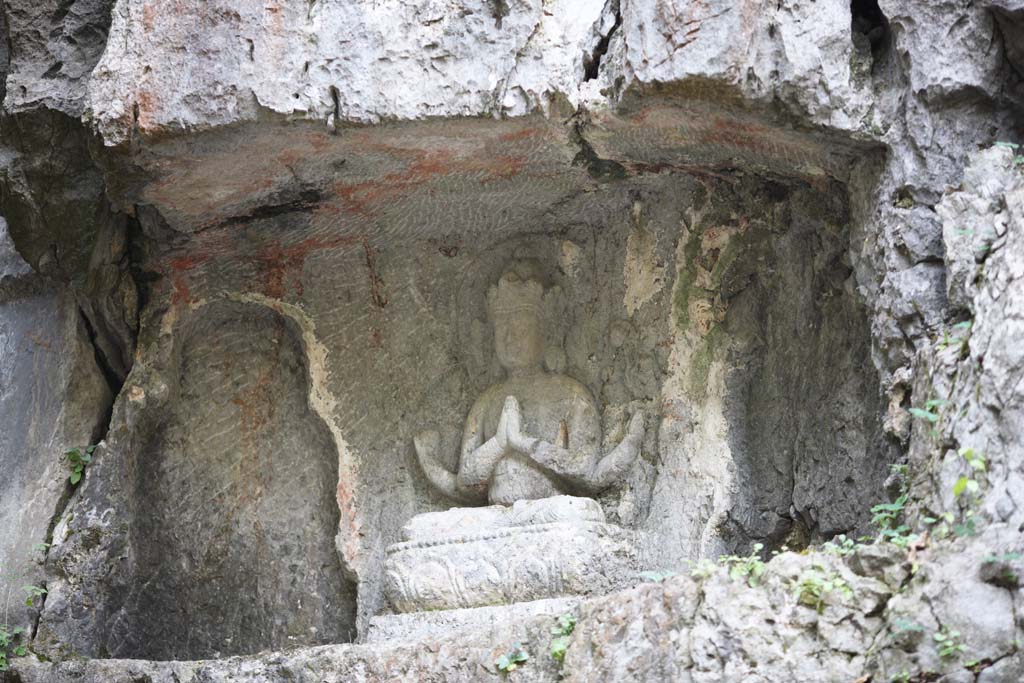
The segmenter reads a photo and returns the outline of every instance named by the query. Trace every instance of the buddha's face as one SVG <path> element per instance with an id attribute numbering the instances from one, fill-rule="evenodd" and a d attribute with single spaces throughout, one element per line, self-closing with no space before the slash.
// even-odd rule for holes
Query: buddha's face
<path id="1" fill-rule="evenodd" d="M 498 359 L 502 366 L 509 371 L 539 367 L 544 355 L 544 337 L 542 321 L 535 311 L 526 309 L 498 313 L 494 318 L 495 346 Z"/>

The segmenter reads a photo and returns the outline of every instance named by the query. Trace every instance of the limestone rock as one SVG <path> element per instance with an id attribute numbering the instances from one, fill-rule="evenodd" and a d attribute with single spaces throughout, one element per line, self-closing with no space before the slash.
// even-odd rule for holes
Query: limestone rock
<path id="1" fill-rule="evenodd" d="M 1017 681 L 1023 677 L 1019 609 L 1024 437 L 1024 186 L 1013 143 L 1021 141 L 1024 4 L 1019 0 L 721 0 L 269 2 L 111 0 L 8 0 L 0 13 L 0 206 L 13 247 L 0 238 L 0 523 L 5 595 L 46 582 L 41 616 L 19 609 L 8 620 L 30 626 L 33 649 L 62 661 L 18 660 L 11 681 L 162 681 L 502 680 L 495 661 L 518 643 L 531 657 L 509 680 L 876 680 Z M 649 420 L 635 464 L 595 500 L 607 522 L 642 533 L 648 560 L 683 575 L 582 601 L 563 664 L 550 657 L 552 604 L 393 629 L 406 640 L 352 645 L 386 609 L 383 564 L 408 519 L 453 505 L 427 485 L 411 444 L 422 428 L 435 429 L 438 453 L 453 453 L 472 400 L 499 379 L 483 293 L 512 257 L 538 259 L 560 290 L 544 363 L 584 386 L 602 411 L 601 452 L 620 443 L 637 411 Z M 831 535 L 866 533 L 872 504 L 897 497 L 908 486 L 898 543 L 815 551 Z M 686 561 L 747 552 L 753 543 L 810 550 L 727 562 L 758 567 L 758 580 Z M 61 451 L 102 440 L 82 485 L 68 489 Z M 52 535 L 45 557 L 24 549 Z M 111 656 L 175 658 L 166 662 L 98 658 Z M 550 542 L 574 546 L 564 527 Z"/>

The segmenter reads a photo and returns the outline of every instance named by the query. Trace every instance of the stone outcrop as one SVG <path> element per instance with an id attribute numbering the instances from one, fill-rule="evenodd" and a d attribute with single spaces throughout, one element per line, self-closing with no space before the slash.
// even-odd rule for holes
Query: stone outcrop
<path id="1" fill-rule="evenodd" d="M 11 682 L 376 680 L 1019 681 L 1024 674 L 1019 607 L 1024 499 L 1024 351 L 1018 330 L 1024 310 L 1024 181 L 1016 143 L 1024 133 L 1024 3 L 1019 0 L 722 0 L 269 2 L 110 0 L 7 0 L 0 11 L 0 215 L 0 468 L 0 581 L 8 627 L 23 626 L 32 654 L 13 662 Z M 607 523 L 643 537 L 643 563 L 678 575 L 604 595 L 558 597 L 458 621 L 439 616 L 424 630 L 395 626 L 388 641 L 365 644 L 387 609 L 386 556 L 409 519 L 453 506 L 422 473 L 413 437 L 434 428 L 440 468 L 451 473 L 472 401 L 501 379 L 484 295 L 513 258 L 537 261 L 554 286 L 544 368 L 579 383 L 600 411 L 600 453 L 612 452 L 638 413 L 648 417 L 638 456 L 616 486 L 593 493 Z M 65 450 L 98 442 L 81 484 L 71 485 Z M 495 663 L 518 646 L 530 659 L 508 674 Z M 878 543 L 820 545 L 837 535 L 879 534 Z M 578 619 L 571 635 L 551 634 L 563 613 Z M 566 637 L 564 662 L 549 655 L 556 637 Z M 24 607 L 23 585 L 47 590 Z M 872 505 L 891 503 L 872 525 Z"/>

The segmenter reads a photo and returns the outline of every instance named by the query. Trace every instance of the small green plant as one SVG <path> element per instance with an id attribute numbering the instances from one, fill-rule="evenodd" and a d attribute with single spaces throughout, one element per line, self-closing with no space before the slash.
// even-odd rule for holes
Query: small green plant
<path id="1" fill-rule="evenodd" d="M 692 579 L 699 580 L 704 580 L 710 577 L 715 571 L 717 567 L 714 562 L 706 558 L 704 558 L 695 562 L 689 561 L 689 572 Z"/>
<path id="2" fill-rule="evenodd" d="M 894 619 L 892 626 L 892 632 L 898 634 L 916 632 L 924 632 L 924 627 L 913 621 L 902 617 Z"/>
<path id="3" fill-rule="evenodd" d="M 667 579 L 677 576 L 677 572 L 666 569 L 665 570 L 647 571 L 641 572 L 640 577 L 646 582 L 660 583 Z"/>
<path id="4" fill-rule="evenodd" d="M 936 410 L 948 404 L 948 401 L 937 399 L 926 400 L 923 408 L 909 408 L 908 411 L 914 418 L 922 420 L 935 425 L 939 420 L 941 415 Z"/>
<path id="5" fill-rule="evenodd" d="M 1013 562 L 1022 559 L 1023 555 L 1017 552 L 1007 552 L 996 555 L 996 554 L 987 555 L 983 560 L 984 563 L 1004 562 Z"/>
<path id="6" fill-rule="evenodd" d="M 908 409 L 909 414 L 915 419 L 925 422 L 929 425 L 928 435 L 934 439 L 938 439 L 939 433 L 937 427 L 941 417 L 939 410 L 944 406 L 948 404 L 948 401 L 940 399 L 930 399 L 924 403 L 922 407 L 913 407 Z"/>
<path id="7" fill-rule="evenodd" d="M 92 456 L 98 445 L 90 445 L 83 448 L 77 447 L 68 449 L 65 454 L 71 473 L 68 479 L 72 485 L 76 485 L 82 479 L 86 466 L 91 462 Z"/>
<path id="8" fill-rule="evenodd" d="M 983 565 L 995 564 L 1002 565 L 1001 573 L 993 576 L 993 578 L 997 580 L 992 582 L 1008 588 L 1015 588 L 1020 585 L 1021 577 L 1017 572 L 1010 564 L 1022 559 L 1022 554 L 1018 552 L 1007 552 L 998 554 L 993 553 L 986 556 L 982 561 Z M 994 568 L 998 571 L 999 567 Z"/>
<path id="9" fill-rule="evenodd" d="M 827 553 L 844 557 L 852 555 L 856 550 L 857 544 L 853 539 L 849 538 L 844 534 L 835 537 L 832 541 L 826 542 L 823 546 L 823 550 Z"/>
<path id="10" fill-rule="evenodd" d="M 952 326 L 953 334 L 951 335 L 948 329 L 944 330 L 942 338 L 939 340 L 938 345 L 939 350 L 944 350 L 948 348 L 957 348 L 962 350 L 969 340 L 969 333 L 972 327 L 972 321 L 963 321 Z"/>
<path id="11" fill-rule="evenodd" d="M 557 618 L 557 625 L 551 629 L 550 633 L 556 637 L 552 639 L 550 646 L 550 654 L 557 662 L 563 662 L 570 641 L 570 637 L 574 630 L 577 622 L 576 617 L 568 614 L 563 614 Z"/>
<path id="12" fill-rule="evenodd" d="M 872 518 L 871 523 L 878 528 L 879 534 L 883 539 L 900 547 L 907 547 L 917 536 L 909 533 L 910 528 L 900 522 L 908 499 L 908 493 L 904 492 L 893 502 L 879 504 L 871 508 Z"/>
<path id="13" fill-rule="evenodd" d="M 960 457 L 966 461 L 970 468 L 970 473 L 960 477 L 954 485 L 953 490 L 954 497 L 960 498 L 965 492 L 975 497 L 980 491 L 981 483 L 975 477 L 984 474 L 987 470 L 987 464 L 984 457 L 971 448 L 960 448 L 959 453 Z"/>
<path id="14" fill-rule="evenodd" d="M 750 554 L 744 557 L 733 555 L 719 557 L 719 562 L 729 568 L 729 575 L 732 580 L 745 580 L 750 587 L 755 587 L 759 585 L 766 568 L 765 562 L 761 559 L 760 554 L 764 547 L 763 543 L 755 543 Z"/>
<path id="15" fill-rule="evenodd" d="M 1009 149 L 1014 152 L 1013 165 L 1016 168 L 1024 167 L 1024 155 L 1019 154 L 1017 153 L 1020 148 L 1020 145 L 1015 143 L 999 141 L 995 143 L 995 146 Z"/>
<path id="16" fill-rule="evenodd" d="M 27 655 L 27 648 L 23 645 L 17 643 L 25 630 L 20 627 L 10 629 L 6 626 L 0 626 L 0 671 L 5 671 L 8 667 L 8 656 L 15 656 L 19 657 Z"/>
<path id="17" fill-rule="evenodd" d="M 945 512 L 937 517 L 923 516 L 922 521 L 927 525 L 932 527 L 931 532 L 932 537 L 938 540 L 948 537 L 956 525 L 955 522 L 955 515 L 950 512 Z"/>
<path id="18" fill-rule="evenodd" d="M 958 537 L 967 537 L 974 536 L 978 533 L 976 528 L 975 513 L 973 509 L 968 509 L 964 514 L 963 520 L 953 525 L 953 533 Z"/>
<path id="19" fill-rule="evenodd" d="M 972 449 L 974 448 L 960 448 L 958 454 L 969 466 L 968 474 L 959 477 L 953 486 L 952 491 L 953 495 L 960 501 L 962 509 L 962 517 L 959 522 L 952 524 L 952 532 L 960 537 L 973 536 L 977 533 L 976 524 L 976 511 L 987 470 L 987 462 L 983 455 Z"/>
<path id="20" fill-rule="evenodd" d="M 35 602 L 47 594 L 47 590 L 43 587 L 32 585 L 23 586 L 23 590 L 26 594 L 25 605 L 29 607 L 35 607 Z"/>
<path id="21" fill-rule="evenodd" d="M 909 475 L 909 466 L 904 463 L 894 463 L 889 466 L 889 469 L 892 475 L 898 477 L 901 483 L 901 487 L 904 491 L 907 486 L 907 482 Z"/>
<path id="22" fill-rule="evenodd" d="M 835 572 L 826 569 L 823 565 L 815 564 L 792 582 L 793 595 L 800 604 L 815 608 L 819 614 L 823 612 L 825 604 L 825 599 L 828 594 L 835 592 L 845 599 L 853 598 L 853 593 L 848 583 Z"/>
<path id="23" fill-rule="evenodd" d="M 505 674 L 515 670 L 529 659 L 528 653 L 518 643 L 513 645 L 509 651 L 499 657 L 495 662 L 497 669 Z"/>
<path id="24" fill-rule="evenodd" d="M 892 683 L 909 683 L 911 679 L 911 673 L 905 670 L 903 670 L 896 674 L 892 678 Z"/>
<path id="25" fill-rule="evenodd" d="M 939 632 L 933 634 L 933 638 L 936 644 L 940 658 L 945 659 L 950 659 L 957 658 L 964 652 L 966 648 L 964 644 L 960 642 L 960 632 L 946 626 Z"/>

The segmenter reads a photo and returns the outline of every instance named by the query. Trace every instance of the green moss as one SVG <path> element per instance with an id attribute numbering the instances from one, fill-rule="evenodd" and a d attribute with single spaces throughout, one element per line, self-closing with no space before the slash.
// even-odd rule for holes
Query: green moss
<path id="1" fill-rule="evenodd" d="M 694 397 L 701 396 L 706 392 L 710 368 L 716 357 L 718 351 L 723 345 L 725 335 L 721 327 L 715 324 L 706 335 L 699 340 L 699 347 L 695 349 L 689 361 L 690 372 L 686 389 L 689 394 Z"/>
<path id="2" fill-rule="evenodd" d="M 732 265 L 746 252 L 747 241 L 738 236 L 728 240 L 720 253 L 718 259 L 713 267 L 710 275 L 711 285 L 715 291 L 720 291 L 722 283 L 723 277 L 729 270 Z"/>
<path id="3" fill-rule="evenodd" d="M 695 282 L 697 271 L 697 259 L 699 254 L 701 234 L 697 232 L 692 232 L 683 250 L 682 263 L 677 264 L 677 284 L 674 304 L 678 330 L 682 332 L 686 330 L 690 324 L 689 305 L 693 295 L 701 296 L 705 294 L 704 288 L 696 287 Z"/>

